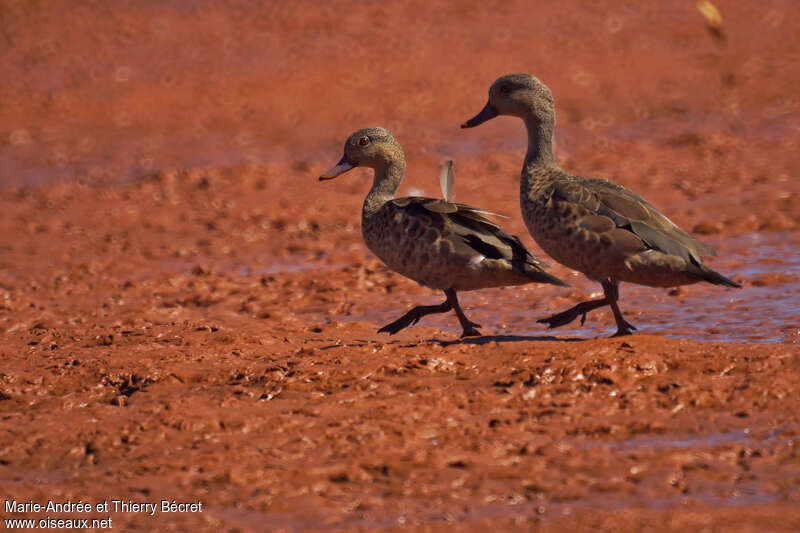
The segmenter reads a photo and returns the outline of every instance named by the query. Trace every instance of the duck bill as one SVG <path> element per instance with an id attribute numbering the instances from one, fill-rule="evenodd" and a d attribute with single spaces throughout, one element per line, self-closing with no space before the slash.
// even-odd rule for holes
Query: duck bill
<path id="1" fill-rule="evenodd" d="M 353 169 L 356 165 L 349 161 L 345 155 L 340 160 L 336 165 L 326 172 L 319 176 L 319 181 L 321 181 L 333 179 L 342 174 L 348 171 Z"/>
<path id="2" fill-rule="evenodd" d="M 498 116 L 498 112 L 488 102 L 484 107 L 478 114 L 461 125 L 461 128 L 471 128 L 479 125 L 497 116 Z"/>

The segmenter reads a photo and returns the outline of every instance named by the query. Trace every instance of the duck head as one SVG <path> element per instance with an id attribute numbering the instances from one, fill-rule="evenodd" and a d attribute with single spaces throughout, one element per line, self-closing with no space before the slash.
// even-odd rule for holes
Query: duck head
<path id="1" fill-rule="evenodd" d="M 554 102 L 550 89 L 535 77 L 529 74 L 521 73 L 517 74 L 508 74 L 500 77 L 490 86 L 488 102 L 478 114 L 461 125 L 462 128 L 469 128 L 477 126 L 499 115 L 515 116 L 527 121 L 531 119 L 540 123 L 554 122 Z"/>
<path id="2" fill-rule="evenodd" d="M 386 129 L 379 127 L 371 127 L 358 130 L 350 135 L 345 143 L 342 157 L 338 163 L 331 169 L 319 176 L 320 181 L 332 179 L 356 167 L 367 167 L 376 169 L 387 166 L 393 163 L 405 161 L 402 149 L 395 139 Z"/>

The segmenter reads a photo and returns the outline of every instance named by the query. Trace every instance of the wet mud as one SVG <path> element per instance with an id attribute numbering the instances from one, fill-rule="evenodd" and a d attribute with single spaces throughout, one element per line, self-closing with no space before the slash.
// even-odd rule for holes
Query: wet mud
<path id="1" fill-rule="evenodd" d="M 24 501 L 68 500 L 203 501 L 204 513 L 147 516 L 111 512 L 115 529 L 261 531 L 530 531 L 790 531 L 800 529 L 800 263 L 799 100 L 800 19 L 790 1 L 762 4 L 718 3 L 723 27 L 711 30 L 693 2 L 676 5 L 458 3 L 440 8 L 424 3 L 77 2 L 6 2 L 0 10 L 0 181 L 0 493 Z M 549 331 L 535 320 L 598 294 L 601 287 L 558 265 L 551 270 L 573 287 L 532 286 L 464 293 L 460 302 L 485 336 L 461 340 L 455 315 L 432 316 L 392 337 L 375 332 L 415 305 L 439 303 L 443 297 L 387 270 L 362 244 L 359 211 L 372 177 L 360 168 L 328 184 L 315 179 L 340 158 L 343 139 L 359 126 L 386 125 L 404 147 L 409 165 L 400 193 L 439 196 L 438 166 L 446 158 L 456 159 L 455 199 L 511 216 L 501 224 L 541 256 L 519 217 L 518 178 L 525 145 L 521 123 L 503 118 L 466 132 L 457 126 L 483 106 L 490 81 L 507 71 L 532 71 L 552 88 L 557 108 L 556 153 L 564 169 L 628 185 L 719 252 L 707 264 L 743 284 L 741 291 L 699 284 L 671 290 L 621 285 L 621 307 L 638 334 L 613 340 L 613 318 L 607 309 L 592 312 L 585 323 Z"/>

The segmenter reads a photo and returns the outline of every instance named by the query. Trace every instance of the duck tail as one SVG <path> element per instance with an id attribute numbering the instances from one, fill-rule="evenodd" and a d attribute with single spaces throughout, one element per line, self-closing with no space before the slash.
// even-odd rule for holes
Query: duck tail
<path id="1" fill-rule="evenodd" d="M 742 288 L 742 285 L 728 278 L 717 272 L 707 268 L 704 268 L 700 277 L 702 280 L 711 283 L 715 285 L 719 285 L 726 286 L 734 288 Z"/>
<path id="2" fill-rule="evenodd" d="M 558 278 L 546 272 L 537 266 L 526 263 L 524 270 L 526 275 L 536 282 L 556 285 L 558 286 L 569 287 L 570 285 Z"/>

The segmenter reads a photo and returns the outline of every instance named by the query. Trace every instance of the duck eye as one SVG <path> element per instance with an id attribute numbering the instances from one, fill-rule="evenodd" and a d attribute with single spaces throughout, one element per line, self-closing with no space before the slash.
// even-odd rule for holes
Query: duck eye
<path id="1" fill-rule="evenodd" d="M 509 86 L 505 85 L 501 85 L 503 86 L 500 86 L 499 90 L 501 94 L 508 94 L 510 91 Z"/>
<path id="2" fill-rule="evenodd" d="M 369 144 L 370 140 L 367 136 L 363 136 L 365 137 L 360 138 L 358 142 L 359 145 L 361 146 L 365 146 Z"/>

